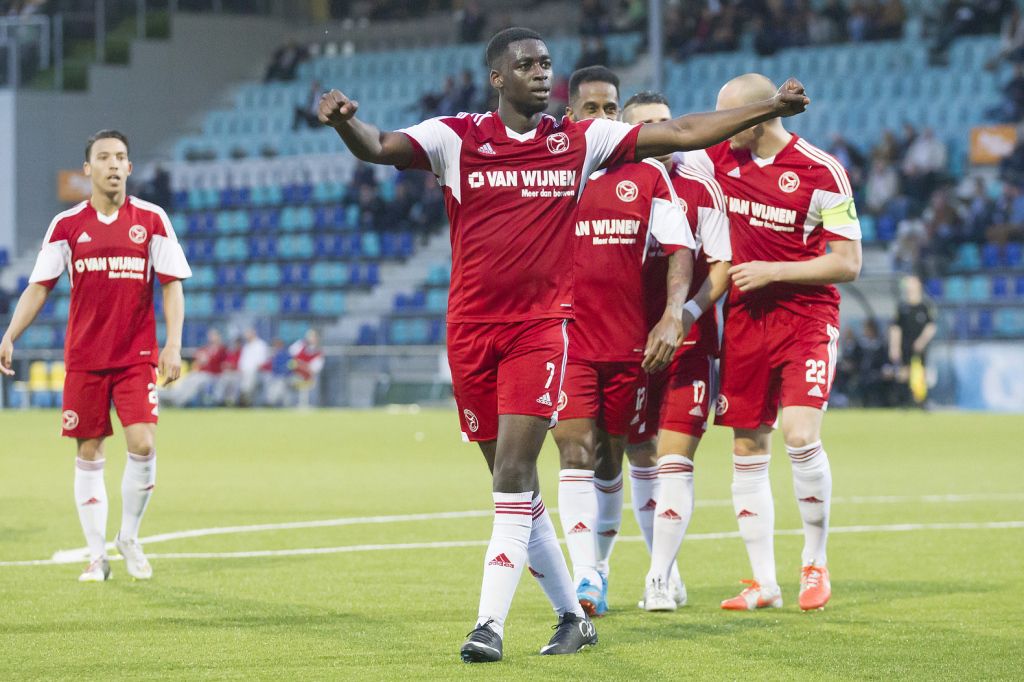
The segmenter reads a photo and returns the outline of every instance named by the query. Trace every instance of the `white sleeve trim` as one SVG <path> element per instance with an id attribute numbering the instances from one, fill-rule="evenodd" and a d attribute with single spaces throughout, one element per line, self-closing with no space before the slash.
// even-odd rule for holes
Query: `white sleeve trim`
<path id="1" fill-rule="evenodd" d="M 180 244 L 175 239 L 157 235 L 152 235 L 149 246 L 150 257 L 153 269 L 159 274 L 180 279 L 187 279 L 193 275 Z"/>
<path id="2" fill-rule="evenodd" d="M 439 118 L 434 118 L 398 131 L 408 135 L 418 143 L 427 156 L 433 172 L 442 186 L 448 187 L 456 201 L 461 201 L 460 159 L 462 142 L 462 138 Z"/>
<path id="3" fill-rule="evenodd" d="M 59 278 L 70 263 L 71 253 L 70 247 L 65 239 L 55 242 L 45 243 L 37 256 L 35 264 L 29 278 L 30 283 L 48 282 Z"/>
<path id="4" fill-rule="evenodd" d="M 685 213 L 683 212 L 664 164 L 654 159 L 644 159 L 641 163 L 646 163 L 658 170 L 669 195 L 669 200 L 653 197 L 651 203 L 651 211 L 649 219 L 649 233 L 662 245 L 670 244 L 682 246 L 691 250 L 696 250 L 696 244 Z"/>
<path id="5" fill-rule="evenodd" d="M 583 176 L 586 177 L 603 165 L 616 151 L 619 146 L 626 137 L 636 126 L 617 121 L 605 119 L 593 119 L 584 131 L 584 135 L 586 142 L 586 153 L 584 164 Z"/>
<path id="6" fill-rule="evenodd" d="M 682 165 L 699 170 L 713 178 L 715 175 L 715 170 L 713 162 L 708 154 L 706 150 L 694 150 L 682 153 Z"/>
<path id="7" fill-rule="evenodd" d="M 732 260 L 732 254 L 729 230 L 729 218 L 726 212 L 703 206 L 698 208 L 698 233 L 700 237 L 704 253 L 710 261 L 728 262 Z"/>
<path id="8" fill-rule="evenodd" d="M 849 201 L 853 201 L 853 197 L 845 194 L 819 189 L 815 189 L 812 195 L 807 220 L 810 225 L 816 226 L 820 225 L 829 232 L 849 240 L 860 240 L 862 236 L 859 220 L 854 217 L 847 224 L 831 225 L 826 229 L 823 225 L 822 211 L 837 207 Z"/>

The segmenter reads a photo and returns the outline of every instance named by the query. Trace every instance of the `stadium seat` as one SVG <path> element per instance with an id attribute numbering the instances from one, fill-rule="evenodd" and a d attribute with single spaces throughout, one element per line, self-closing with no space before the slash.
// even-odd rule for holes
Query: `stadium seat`
<path id="1" fill-rule="evenodd" d="M 991 288 L 988 276 L 982 275 L 974 275 L 968 279 L 967 290 L 967 296 L 968 300 L 976 302 L 989 300 L 991 293 Z"/>
<path id="2" fill-rule="evenodd" d="M 945 284 L 945 299 L 952 303 L 961 303 L 968 300 L 968 288 L 966 280 L 962 277 L 958 276 L 951 276 L 946 279 Z"/>

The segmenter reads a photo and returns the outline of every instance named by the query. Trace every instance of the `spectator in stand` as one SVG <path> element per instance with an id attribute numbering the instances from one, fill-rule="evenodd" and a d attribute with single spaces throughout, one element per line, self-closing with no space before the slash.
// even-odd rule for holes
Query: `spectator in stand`
<path id="1" fill-rule="evenodd" d="M 486 17 L 476 0 L 466 0 L 464 7 L 455 13 L 455 19 L 458 26 L 458 38 L 460 43 L 469 43 L 480 42 L 483 30 L 486 24 Z"/>
<path id="2" fill-rule="evenodd" d="M 963 221 L 958 207 L 950 198 L 948 190 L 944 188 L 934 191 L 930 198 L 928 206 L 923 213 L 921 219 L 924 227 L 925 237 L 921 245 L 916 273 L 929 278 L 939 277 L 945 274 L 954 257 L 956 244 L 961 238 Z"/>
<path id="3" fill-rule="evenodd" d="M 922 385 L 926 365 L 927 351 L 937 331 L 933 304 L 924 300 L 922 283 L 916 276 L 907 276 L 901 282 L 901 302 L 889 333 L 889 347 L 890 359 L 896 370 L 896 380 L 901 386 L 901 404 L 923 406 L 926 399 L 927 387 Z"/>
<path id="4" fill-rule="evenodd" d="M 838 42 L 844 42 L 848 40 L 848 34 L 847 29 L 849 14 L 844 0 L 827 0 L 820 10 L 820 14 L 828 20 L 832 25 Z"/>
<path id="5" fill-rule="evenodd" d="M 902 167 L 904 188 L 909 195 L 919 197 L 928 196 L 938 185 L 944 177 L 948 161 L 948 155 L 945 143 L 936 136 L 931 128 L 926 128 L 921 134 L 916 136 L 909 146 L 903 159 Z"/>
<path id="6" fill-rule="evenodd" d="M 1003 100 L 998 105 L 987 112 L 988 116 L 996 122 L 1007 123 L 1019 122 L 1024 116 L 1024 63 L 1016 63 L 1011 77 L 1003 87 Z"/>
<path id="7" fill-rule="evenodd" d="M 871 18 L 865 2 L 858 0 L 851 3 L 846 26 L 849 40 L 853 42 L 864 42 L 869 38 L 871 27 Z"/>
<path id="8" fill-rule="evenodd" d="M 918 132 L 909 121 L 903 124 L 901 136 L 897 139 L 897 154 L 896 159 L 903 159 L 911 146 L 918 137 Z"/>
<path id="9" fill-rule="evenodd" d="M 896 40 L 902 38 L 904 24 L 907 18 L 905 9 L 901 0 L 886 0 L 879 9 L 873 37 L 880 40 Z"/>
<path id="10" fill-rule="evenodd" d="M 1006 61 L 1013 63 L 1019 63 L 1024 61 L 1024 15 L 1019 7 L 1015 7 L 1012 13 L 1006 16 L 1001 27 L 1000 42 L 1000 51 L 986 63 L 986 69 L 995 70 L 1001 62 Z"/>
<path id="11" fill-rule="evenodd" d="M 259 386 L 259 370 L 269 358 L 269 346 L 258 334 L 254 328 L 248 328 L 244 336 L 245 341 L 241 349 L 238 366 L 240 378 L 240 404 L 246 406 L 253 406 Z"/>
<path id="12" fill-rule="evenodd" d="M 581 0 L 579 10 L 581 19 L 579 27 L 579 34 L 585 37 L 602 35 L 608 32 L 609 27 L 606 9 L 602 0 Z M 605 65 L 606 61 L 596 63 Z"/>
<path id="13" fill-rule="evenodd" d="M 477 93 L 477 88 L 473 73 L 467 69 L 461 73 L 461 82 L 458 89 L 454 107 L 449 113 L 467 112 L 472 113 L 479 113 L 480 108 Z"/>
<path id="14" fill-rule="evenodd" d="M 854 187 L 862 184 L 865 172 L 865 157 L 862 153 L 839 133 L 835 133 L 832 137 L 828 152 L 839 160 L 847 170 Z"/>
<path id="15" fill-rule="evenodd" d="M 191 371 L 176 383 L 172 384 L 161 390 L 161 399 L 172 405 L 180 407 L 189 404 L 202 395 L 212 393 L 222 373 L 226 356 L 226 352 L 220 332 L 215 329 L 210 329 L 207 334 L 207 344 L 196 350 Z"/>
<path id="16" fill-rule="evenodd" d="M 295 79 L 298 66 L 310 58 L 309 48 L 293 40 L 276 50 L 264 76 L 264 82 L 281 81 L 291 81 Z"/>
<path id="17" fill-rule="evenodd" d="M 1018 141 L 1013 150 L 1005 157 L 1000 162 L 1000 166 L 999 170 L 1000 178 L 1003 182 L 1020 185 L 1024 184 L 1024 135 Z"/>
<path id="18" fill-rule="evenodd" d="M 261 398 L 258 402 L 271 407 L 283 407 L 290 404 L 290 383 L 292 358 L 286 345 L 281 339 L 277 338 L 273 340 L 268 359 L 260 368 Z"/>
<path id="19" fill-rule="evenodd" d="M 582 50 L 574 68 L 577 70 L 588 66 L 599 65 L 607 65 L 609 62 L 609 53 L 603 39 L 598 36 L 591 36 L 582 39 Z"/>
<path id="20" fill-rule="evenodd" d="M 892 131 L 887 129 L 883 132 L 879 141 L 873 149 L 871 155 L 873 160 L 880 160 L 887 163 L 896 163 L 902 154 L 901 149 L 901 144 Z"/>
<path id="21" fill-rule="evenodd" d="M 320 345 L 320 338 L 317 330 L 309 329 L 303 338 L 293 343 L 289 349 L 293 374 L 293 385 L 297 393 L 299 407 L 308 407 L 316 403 L 314 399 L 320 375 L 323 369 L 325 362 L 323 351 Z"/>
<path id="22" fill-rule="evenodd" d="M 895 400 L 894 390 L 895 370 L 890 361 L 890 355 L 887 341 L 881 332 L 878 322 L 873 318 L 869 318 L 865 320 L 858 344 L 858 369 L 860 394 L 860 404 L 867 407 L 887 407 L 893 405 Z"/>
<path id="23" fill-rule="evenodd" d="M 221 377 L 215 388 L 214 397 L 216 404 L 235 406 L 240 403 L 240 392 L 241 376 L 239 370 L 239 363 L 244 339 L 240 336 L 236 335 L 228 346 L 222 367 Z"/>
<path id="24" fill-rule="evenodd" d="M 963 199 L 964 207 L 964 226 L 963 241 L 978 243 L 985 241 L 985 230 L 993 224 L 995 215 L 995 203 L 990 196 L 984 177 L 978 176 L 973 179 L 971 192 Z"/>
<path id="25" fill-rule="evenodd" d="M 454 77 L 450 75 L 445 77 L 444 84 L 438 104 L 438 113 L 442 115 L 453 115 L 464 111 L 460 105 L 460 92 L 456 85 Z"/>
<path id="26" fill-rule="evenodd" d="M 1024 239 L 1024 192 L 1019 185 L 1009 182 L 1003 182 L 1003 195 L 996 203 L 993 213 L 992 223 L 986 232 L 986 238 L 990 243 L 1003 244 L 1011 241 Z"/>
<path id="27" fill-rule="evenodd" d="M 322 91 L 321 85 L 319 81 L 315 80 L 311 83 L 310 89 L 302 106 L 295 106 L 294 111 L 292 130 L 297 131 L 303 123 L 309 128 L 319 128 L 320 124 L 318 118 L 319 102 Z"/>
<path id="28" fill-rule="evenodd" d="M 358 200 L 360 229 L 364 231 L 376 231 L 383 226 L 387 214 L 385 202 L 380 196 L 376 186 L 361 185 L 358 190 Z"/>
<path id="29" fill-rule="evenodd" d="M 871 214 L 878 214 L 884 212 L 891 200 L 900 193 L 900 177 L 894 165 L 880 158 L 872 161 L 871 169 L 868 175 L 866 186 L 866 207 Z"/>
<path id="30" fill-rule="evenodd" d="M 647 0 L 621 0 L 618 4 L 618 11 L 613 20 L 612 28 L 617 32 L 622 32 L 641 31 L 646 29 L 647 23 L 647 12 L 648 4 Z"/>

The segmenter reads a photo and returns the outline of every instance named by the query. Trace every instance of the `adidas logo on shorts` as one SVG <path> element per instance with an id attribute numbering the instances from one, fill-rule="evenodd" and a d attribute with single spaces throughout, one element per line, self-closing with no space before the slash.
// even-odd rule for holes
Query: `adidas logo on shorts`
<path id="1" fill-rule="evenodd" d="M 539 397 L 536 401 L 538 403 L 549 407 L 553 406 L 553 404 L 550 393 L 546 391 L 546 393 Z"/>

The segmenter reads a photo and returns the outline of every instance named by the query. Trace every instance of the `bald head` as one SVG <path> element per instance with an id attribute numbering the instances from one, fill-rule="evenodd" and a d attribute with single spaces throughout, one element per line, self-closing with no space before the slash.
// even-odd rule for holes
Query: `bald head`
<path id="1" fill-rule="evenodd" d="M 718 96 L 717 106 L 719 110 L 739 107 L 772 98 L 778 90 L 777 86 L 769 79 L 761 74 L 749 73 L 734 78 L 726 83 L 721 89 Z"/>

